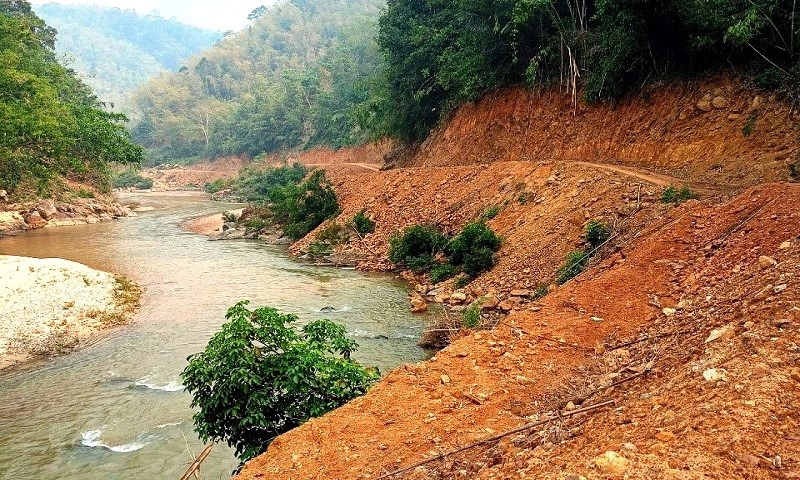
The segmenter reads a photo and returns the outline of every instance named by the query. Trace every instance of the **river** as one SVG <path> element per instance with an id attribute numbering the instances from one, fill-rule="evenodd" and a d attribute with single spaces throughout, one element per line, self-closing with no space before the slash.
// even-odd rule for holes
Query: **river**
<path id="1" fill-rule="evenodd" d="M 250 299 L 253 306 L 269 306 L 298 315 L 303 322 L 326 317 L 345 325 L 348 332 L 362 346 L 354 357 L 365 364 L 378 366 L 385 372 L 401 363 L 422 360 L 427 353 L 415 345 L 427 318 L 408 314 L 407 285 L 394 278 L 342 269 L 313 267 L 288 258 L 283 249 L 252 241 L 209 242 L 206 238 L 182 231 L 180 225 L 185 219 L 227 208 L 197 195 L 146 194 L 132 198 L 141 204 L 154 206 L 157 210 L 124 220 L 93 225 L 41 230 L 14 237 L 0 238 L 0 254 L 45 258 L 59 257 L 129 277 L 144 287 L 141 309 L 132 324 L 112 332 L 69 355 L 41 360 L 0 374 L 0 479 L 178 479 L 204 445 L 193 432 L 189 394 L 183 391 L 179 377 L 188 355 L 202 350 L 212 334 L 222 325 L 227 308 L 239 300 Z M 218 444 L 200 471 L 203 479 L 227 478 L 238 463 L 227 446 Z M 335 311 L 321 313 L 327 307 Z"/>

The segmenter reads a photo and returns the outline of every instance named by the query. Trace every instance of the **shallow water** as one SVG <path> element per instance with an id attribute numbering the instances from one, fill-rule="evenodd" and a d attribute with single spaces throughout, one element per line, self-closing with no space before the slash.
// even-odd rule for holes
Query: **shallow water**
<path id="1" fill-rule="evenodd" d="M 361 346 L 355 357 L 365 364 L 378 366 L 385 372 L 401 363 L 422 360 L 427 353 L 415 345 L 427 319 L 408 314 L 406 285 L 393 277 L 366 274 L 344 269 L 312 267 L 287 258 L 283 249 L 251 241 L 214 242 L 180 230 L 180 223 L 189 217 L 216 212 L 226 207 L 197 196 L 151 195 L 134 197 L 143 205 L 154 205 L 158 209 L 133 218 L 93 225 L 42 230 L 15 237 L 0 238 L 0 254 L 63 258 L 132 278 L 145 288 L 141 309 L 133 324 L 109 334 L 77 352 L 0 373 L 0 478 L 27 479 L 123 479 L 179 478 L 203 446 L 192 430 L 190 395 L 183 391 L 179 376 L 188 355 L 200 351 L 223 322 L 227 308 L 241 299 L 250 299 L 253 306 L 269 306 L 298 315 L 303 322 L 326 317 L 343 324 Z M 203 479 L 226 478 L 237 463 L 228 447 L 218 444 L 200 471 Z"/>

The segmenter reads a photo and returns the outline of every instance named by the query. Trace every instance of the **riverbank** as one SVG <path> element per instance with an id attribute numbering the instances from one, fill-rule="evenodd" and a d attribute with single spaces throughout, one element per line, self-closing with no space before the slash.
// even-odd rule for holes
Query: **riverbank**
<path id="1" fill-rule="evenodd" d="M 56 355 L 70 351 L 97 332 L 126 323 L 138 305 L 140 288 L 125 279 L 87 267 L 81 264 L 61 259 L 39 259 L 0 255 L 0 370 L 38 356 Z"/>
<path id="2" fill-rule="evenodd" d="M 0 196 L 0 235 L 45 228 L 91 224 L 125 217 L 136 216 L 136 212 L 128 206 L 121 205 L 112 199 L 84 198 L 78 198 L 67 201 L 57 201 L 48 199 L 21 203 L 8 203 Z"/>

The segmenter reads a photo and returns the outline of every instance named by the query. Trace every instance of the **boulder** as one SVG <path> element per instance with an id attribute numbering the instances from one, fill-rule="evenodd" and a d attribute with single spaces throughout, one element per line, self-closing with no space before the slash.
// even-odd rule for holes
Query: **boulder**
<path id="1" fill-rule="evenodd" d="M 710 94 L 706 94 L 705 96 L 701 98 L 696 105 L 698 109 L 704 112 L 708 112 L 712 111 L 714 107 L 713 107 L 712 103 L 713 99 Z"/>
<path id="2" fill-rule="evenodd" d="M 38 211 L 34 211 L 24 215 L 24 220 L 28 227 L 32 229 L 37 229 L 42 228 L 46 226 L 48 222 L 42 218 Z"/>
<path id="3" fill-rule="evenodd" d="M 728 104 L 728 102 L 726 98 L 722 96 L 715 96 L 712 100 L 712 106 L 717 109 L 722 109 L 727 108 Z"/>
<path id="4" fill-rule="evenodd" d="M 608 451 L 594 459 L 594 463 L 598 470 L 607 475 L 618 477 L 624 475 L 629 466 L 630 461 L 625 458 L 615 451 Z"/>
<path id="5" fill-rule="evenodd" d="M 50 220 L 53 216 L 59 213 L 57 208 L 52 200 L 44 200 L 37 203 L 35 208 L 42 218 L 46 220 Z"/>

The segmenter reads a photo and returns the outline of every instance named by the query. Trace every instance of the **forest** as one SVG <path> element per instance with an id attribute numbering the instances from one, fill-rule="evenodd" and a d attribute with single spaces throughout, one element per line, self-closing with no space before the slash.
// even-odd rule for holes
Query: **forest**
<path id="1" fill-rule="evenodd" d="M 378 1 L 290 0 L 252 12 L 253 24 L 183 65 L 178 73 L 160 75 L 138 93 L 136 101 L 143 120 L 134 127 L 134 138 L 147 148 L 150 162 L 158 163 L 177 158 L 199 158 L 230 154 L 259 154 L 324 145 L 336 148 L 387 136 L 411 143 L 421 141 L 447 114 L 462 103 L 476 100 L 489 92 L 517 84 L 539 89 L 560 83 L 578 101 L 612 101 L 656 82 L 685 80 L 723 71 L 748 79 L 755 87 L 776 90 L 796 101 L 800 88 L 794 2 L 779 0 L 392 0 L 385 6 Z"/>
<path id="2" fill-rule="evenodd" d="M 137 164 L 143 159 L 142 149 L 131 142 L 124 115 L 109 112 L 77 75 L 57 62 L 54 47 L 56 32 L 32 12 L 28 1 L 0 1 L 0 119 L 0 188 L 14 195 L 51 195 L 64 178 L 91 184 L 102 189 L 109 188 L 110 163 Z"/>
<path id="3" fill-rule="evenodd" d="M 128 115 L 132 113 L 130 97 L 137 88 L 162 71 L 177 71 L 181 61 L 211 46 L 222 37 L 222 33 L 199 28 L 154 15 L 142 15 L 130 10 L 83 5 L 63 5 L 52 3 L 33 6 L 34 12 L 58 32 L 55 50 L 62 64 L 74 69 L 101 100 L 115 106 L 114 110 Z"/>

